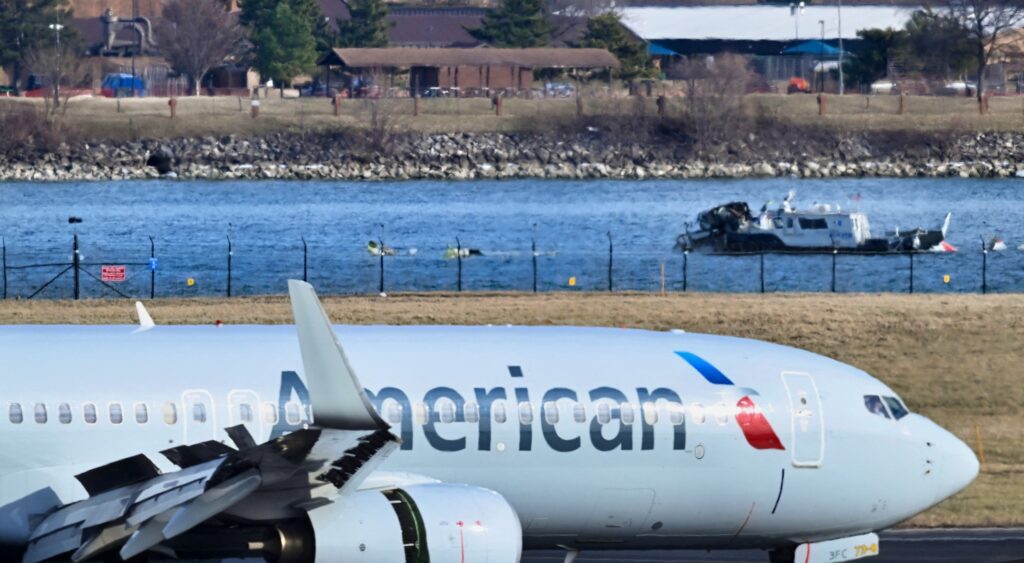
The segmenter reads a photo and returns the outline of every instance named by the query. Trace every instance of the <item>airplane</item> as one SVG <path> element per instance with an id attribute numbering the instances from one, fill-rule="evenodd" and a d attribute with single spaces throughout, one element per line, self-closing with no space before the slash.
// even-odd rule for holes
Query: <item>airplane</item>
<path id="1" fill-rule="evenodd" d="M 568 563 L 583 551 L 609 549 L 763 549 L 770 562 L 848 561 L 879 554 L 878 532 L 955 495 L 975 479 L 980 465 L 967 445 L 925 417 L 911 411 L 894 390 L 859 369 L 799 349 L 733 337 L 609 328 L 484 326 L 333 326 L 310 284 L 288 282 L 295 326 L 157 326 L 139 302 L 140 326 L 0 326 L 0 353 L 4 372 L 0 410 L 0 558 L 27 562 L 247 558 L 278 562 L 517 562 L 527 549 L 563 549 Z"/>

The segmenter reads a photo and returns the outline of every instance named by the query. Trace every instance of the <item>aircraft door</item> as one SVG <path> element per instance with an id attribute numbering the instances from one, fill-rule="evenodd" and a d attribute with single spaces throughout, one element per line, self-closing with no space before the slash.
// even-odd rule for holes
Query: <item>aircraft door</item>
<path id="1" fill-rule="evenodd" d="M 228 394 L 229 418 L 228 426 L 244 425 L 254 439 L 259 443 L 263 438 L 262 418 L 259 414 L 259 397 L 253 390 L 233 390 Z"/>
<path id="2" fill-rule="evenodd" d="M 785 372 L 781 375 L 789 397 L 792 435 L 791 455 L 794 466 L 801 467 L 818 467 L 822 464 L 824 455 L 824 422 L 820 397 L 814 379 L 810 374 Z"/>
<path id="3" fill-rule="evenodd" d="M 209 392 L 204 390 L 188 390 L 183 393 L 183 402 L 184 410 L 182 414 L 184 431 L 184 440 L 186 444 L 191 444 L 216 439 L 216 433 L 217 429 L 213 398 Z"/>

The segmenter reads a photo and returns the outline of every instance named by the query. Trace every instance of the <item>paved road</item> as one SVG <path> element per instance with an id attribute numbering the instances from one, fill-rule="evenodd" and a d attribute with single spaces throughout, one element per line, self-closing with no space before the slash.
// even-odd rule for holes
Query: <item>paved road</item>
<path id="1" fill-rule="evenodd" d="M 1024 529 L 940 529 L 936 530 L 898 530 L 881 534 L 881 554 L 877 557 L 864 560 L 873 563 L 933 563 L 940 562 L 977 563 L 1024 563 Z M 763 563 L 767 561 L 767 553 L 759 551 L 724 551 L 708 552 L 659 550 L 655 551 L 628 551 L 584 552 L 576 559 L 577 563 L 611 562 L 634 563 L 705 563 L 719 562 L 728 563 Z M 522 563 L 549 563 L 562 561 L 565 553 L 554 551 L 532 551 L 524 554 Z"/>

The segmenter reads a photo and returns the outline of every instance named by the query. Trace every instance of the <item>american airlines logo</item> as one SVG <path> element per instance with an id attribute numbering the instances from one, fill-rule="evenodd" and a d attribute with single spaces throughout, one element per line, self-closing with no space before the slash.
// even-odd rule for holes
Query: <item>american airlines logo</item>
<path id="1" fill-rule="evenodd" d="M 535 444 L 535 429 L 539 426 L 540 439 L 554 452 L 571 452 L 580 449 L 585 438 L 598 451 L 654 450 L 656 430 L 672 433 L 671 446 L 673 450 L 686 450 L 686 408 L 678 392 L 668 388 L 637 387 L 628 391 L 602 386 L 582 392 L 560 386 L 543 391 L 538 410 L 528 387 L 475 387 L 469 397 L 451 387 L 439 386 L 426 391 L 421 402 L 413 402 L 405 391 L 396 387 L 364 390 L 380 415 L 399 430 L 403 450 L 412 450 L 415 443 L 414 426 L 421 425 L 426 443 L 437 451 L 454 452 L 470 449 L 489 451 L 499 446 L 494 436 L 498 425 L 515 424 L 518 451 L 533 451 Z M 691 416 L 703 417 L 707 411 L 716 416 L 733 415 L 749 445 L 756 449 L 785 449 L 769 422 L 751 396 L 745 395 L 734 405 L 721 405 L 731 412 L 723 413 L 695 404 L 688 406 Z M 283 414 L 286 403 L 297 400 L 310 410 L 309 392 L 295 371 L 282 372 L 279 402 Z M 731 380 L 704 359 L 688 352 L 675 352 L 709 382 L 715 385 L 734 385 Z M 469 443 L 469 437 L 456 435 L 466 428 L 452 423 L 476 425 L 475 444 Z M 292 430 L 282 415 L 272 437 Z M 510 377 L 517 379 L 525 377 L 520 366 L 508 366 Z M 587 426 L 583 432 L 573 431 L 573 426 L 558 423 L 563 419 Z M 635 444 L 635 425 L 640 425 L 639 445 Z M 587 412 L 586 402 L 593 412 Z"/>

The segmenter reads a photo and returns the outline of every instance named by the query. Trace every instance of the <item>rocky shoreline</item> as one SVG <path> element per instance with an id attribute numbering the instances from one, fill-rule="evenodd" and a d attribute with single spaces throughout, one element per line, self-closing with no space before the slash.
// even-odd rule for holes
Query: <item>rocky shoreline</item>
<path id="1" fill-rule="evenodd" d="M 54 151 L 41 154 L 0 156 L 0 181 L 126 180 L 167 177 L 222 180 L 245 179 L 324 179 L 361 180 L 537 178 L 554 179 L 599 179 L 794 177 L 952 177 L 977 178 L 1024 177 L 1024 133 L 984 133 L 937 135 L 915 138 L 909 134 L 876 133 L 803 135 L 792 131 L 783 136 L 747 137 L 715 148 L 713 152 L 697 149 L 692 142 L 667 136 L 649 136 L 641 140 L 618 140 L 616 135 L 593 130 L 567 134 L 477 133 L 399 135 L 383 140 L 357 135 L 303 135 L 278 133 L 252 138 L 235 137 L 63 143 Z"/>

